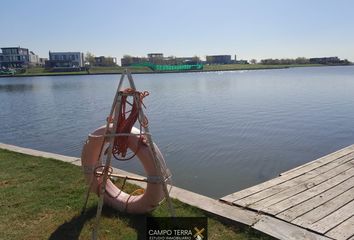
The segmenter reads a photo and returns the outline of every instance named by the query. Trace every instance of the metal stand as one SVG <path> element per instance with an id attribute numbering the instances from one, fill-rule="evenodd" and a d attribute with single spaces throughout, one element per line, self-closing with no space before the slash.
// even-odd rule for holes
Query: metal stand
<path id="1" fill-rule="evenodd" d="M 130 88 L 136 91 L 136 88 L 132 77 L 130 72 L 126 68 L 121 76 L 118 86 L 111 109 L 107 122 L 105 132 L 105 136 L 106 140 L 102 145 L 99 160 L 102 156 L 105 142 L 109 144 L 106 156 L 106 160 L 103 164 L 102 172 L 96 172 L 103 177 L 102 182 L 100 186 L 99 202 L 98 202 L 95 225 L 93 230 L 92 239 L 96 240 L 98 237 L 99 223 L 101 215 L 104 202 L 104 196 L 106 189 L 106 184 L 109 177 L 114 175 L 110 172 L 111 166 L 112 157 L 113 155 L 112 150 L 114 142 L 115 137 L 120 136 L 135 135 L 133 134 L 114 134 L 110 133 L 110 129 L 116 129 L 118 123 L 118 119 L 119 111 L 121 107 L 121 101 L 123 94 L 122 90 L 124 81 L 126 76 L 127 76 Z M 148 145 L 153 157 L 155 167 L 160 176 L 163 176 L 161 165 L 157 157 L 156 152 L 151 135 L 149 131 L 149 127 L 146 125 L 142 125 L 143 130 L 143 134 L 146 138 Z M 166 179 L 162 180 L 164 194 L 167 201 L 169 210 L 172 217 L 176 215 L 173 207 L 172 202 L 169 196 L 169 192 L 167 186 Z M 139 181 L 144 181 L 148 182 L 146 178 L 136 178 L 127 176 L 123 176 L 117 175 L 117 177 Z M 89 187 L 87 192 L 83 209 L 82 213 L 85 211 L 87 204 L 91 188 L 92 182 Z M 139 108 L 139 119 L 141 123 L 144 120 L 145 116 L 142 108 Z M 128 94 L 128 95 L 137 98 L 136 94 Z M 134 100 L 139 101 L 139 98 Z M 95 172 L 91 173 L 95 175 Z M 127 95 L 125 92 L 124 95 Z M 112 122 L 109 120 L 113 120 Z"/>

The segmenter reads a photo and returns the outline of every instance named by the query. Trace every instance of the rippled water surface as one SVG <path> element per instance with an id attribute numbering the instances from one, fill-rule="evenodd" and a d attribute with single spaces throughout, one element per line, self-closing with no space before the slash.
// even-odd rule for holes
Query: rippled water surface
<path id="1" fill-rule="evenodd" d="M 175 185 L 213 197 L 219 197 L 274 177 L 284 171 L 354 143 L 354 66 L 344 67 L 296 68 L 290 69 L 225 72 L 134 75 L 138 89 L 151 92 L 145 101 L 151 129 L 154 139 L 165 156 L 168 165 L 173 173 Z M 105 123 L 120 75 L 64 76 L 17 78 L 0 78 L 0 142 L 73 156 L 80 156 L 82 145 L 89 132 Z M 142 173 L 142 169 L 136 159 L 126 163 L 114 162 L 115 166 Z"/>

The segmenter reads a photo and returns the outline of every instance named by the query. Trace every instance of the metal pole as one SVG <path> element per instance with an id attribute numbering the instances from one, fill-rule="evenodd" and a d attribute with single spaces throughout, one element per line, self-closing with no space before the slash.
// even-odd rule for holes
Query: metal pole
<path id="1" fill-rule="evenodd" d="M 111 109 L 109 116 L 109 120 L 108 118 L 107 121 L 105 132 L 105 138 L 108 134 L 110 121 L 109 123 L 110 118 L 111 119 L 114 112 L 114 107 L 116 102 L 118 98 L 118 94 L 120 90 L 121 90 L 125 75 L 126 75 L 126 71 L 124 71 L 121 76 L 116 92 Z M 94 175 L 93 171 L 92 173 L 92 178 L 89 185 L 86 195 L 84 205 L 82 210 L 81 213 L 82 215 L 85 211 L 87 206 L 88 200 L 92 186 Z M 101 147 L 99 158 L 100 160 L 102 153 L 103 149 L 105 142 L 106 141 L 104 141 Z"/>
<path id="2" fill-rule="evenodd" d="M 145 134 L 149 144 L 149 148 L 153 157 L 154 161 L 155 169 L 159 172 L 161 176 L 163 175 L 162 171 L 161 166 L 157 157 L 156 151 L 154 145 L 151 134 L 150 135 L 149 127 L 147 126 L 143 126 Z M 168 191 L 167 186 L 165 179 L 162 183 L 163 185 L 163 190 L 167 201 L 169 210 L 172 217 L 175 217 L 175 211 Z M 127 76 L 131 86 L 135 91 L 135 85 L 132 77 L 130 72 L 128 70 L 127 72 Z M 139 115 L 140 121 L 143 121 L 145 116 L 142 108 L 140 106 L 139 109 Z M 139 103 L 139 99 L 136 99 L 137 104 Z"/>
<path id="3" fill-rule="evenodd" d="M 109 145 L 106 160 L 105 164 L 104 162 L 103 177 L 102 182 L 100 186 L 100 190 L 99 201 L 96 214 L 96 220 L 93 232 L 92 239 L 97 240 L 99 227 L 99 223 L 102 211 L 105 191 L 106 191 L 106 185 L 108 177 L 108 174 L 107 167 L 111 166 L 112 155 L 112 151 L 114 142 L 114 136 L 110 137 L 109 138 Z M 107 121 L 106 129 L 105 134 L 109 134 L 110 121 L 113 116 L 113 124 L 112 129 L 116 129 L 117 124 L 118 122 L 119 110 L 121 107 L 121 95 L 120 93 L 123 83 L 126 72 L 125 70 L 120 80 L 114 100 L 112 106 L 110 114 Z M 101 148 L 100 157 L 102 154 L 104 143 L 105 141 L 104 141 Z M 114 112 L 114 117 L 113 115 Z"/>

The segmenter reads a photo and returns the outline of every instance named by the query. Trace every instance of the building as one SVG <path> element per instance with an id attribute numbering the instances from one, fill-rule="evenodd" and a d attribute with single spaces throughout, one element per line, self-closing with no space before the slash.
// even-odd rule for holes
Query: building
<path id="1" fill-rule="evenodd" d="M 95 57 L 94 59 L 95 63 L 94 61 L 94 66 L 116 66 L 117 64 L 117 59 L 114 57 L 109 57 L 101 56 L 99 57 Z"/>
<path id="2" fill-rule="evenodd" d="M 150 63 L 160 65 L 176 65 L 177 63 L 177 58 L 173 57 L 164 57 L 162 53 L 150 53 L 146 55 L 148 56 L 146 57 L 133 57 L 128 55 L 124 56 L 121 60 L 121 66 L 128 66 L 136 64 L 146 63 Z"/>
<path id="3" fill-rule="evenodd" d="M 322 57 L 320 58 L 310 58 L 309 60 L 310 64 L 340 64 L 343 62 L 337 57 Z"/>
<path id="4" fill-rule="evenodd" d="M 29 53 L 28 49 L 19 47 L 7 47 L 5 48 L 1 48 L 2 52 L 2 57 L 1 64 L 3 67 L 7 67 L 20 68 L 27 66 L 29 63 Z"/>
<path id="5" fill-rule="evenodd" d="M 29 51 L 29 65 L 32 66 L 39 66 L 39 56 L 34 53 L 35 52 Z"/>
<path id="6" fill-rule="evenodd" d="M 122 58 L 121 59 L 121 65 L 122 67 L 134 65 L 133 64 L 145 63 L 149 61 L 148 58 L 139 57 L 125 56 Z"/>
<path id="7" fill-rule="evenodd" d="M 209 64 L 230 64 L 232 63 L 231 56 L 232 55 L 208 55 L 210 56 L 206 56 L 206 62 Z"/>
<path id="8" fill-rule="evenodd" d="M 236 64 L 248 64 L 250 63 L 246 60 L 245 60 L 239 59 L 241 60 L 234 60 L 233 63 Z"/>
<path id="9" fill-rule="evenodd" d="M 241 60 L 243 59 L 237 60 L 237 56 L 235 53 L 234 58 L 235 59 L 231 61 L 231 63 L 236 64 L 248 64 L 250 63 L 246 60 Z"/>
<path id="10" fill-rule="evenodd" d="M 180 57 L 176 58 L 177 65 L 178 64 L 185 64 L 190 65 L 197 64 L 201 64 L 202 62 L 199 57 L 195 56 L 193 57 Z"/>
<path id="11" fill-rule="evenodd" d="M 80 68 L 84 67 L 84 54 L 80 52 L 49 52 L 49 58 L 50 59 L 45 62 L 45 67 L 48 68 Z"/>
<path id="12" fill-rule="evenodd" d="M 147 56 L 149 59 L 160 58 L 160 59 L 163 58 L 163 53 L 151 53 L 147 54 Z"/>
<path id="13" fill-rule="evenodd" d="M 43 66 L 45 66 L 45 62 L 48 61 L 48 58 L 39 58 L 39 66 L 45 67 Z"/>
<path id="14" fill-rule="evenodd" d="M 27 48 L 15 47 L 4 47 L 6 48 L 1 48 L 2 52 L 0 59 L 0 63 L 1 67 L 10 68 L 23 68 L 29 66 L 30 64 L 29 50 Z"/>
<path id="15" fill-rule="evenodd" d="M 164 64 L 164 58 L 163 53 L 149 53 L 148 55 L 147 53 L 148 60 L 150 63 L 155 64 Z"/>

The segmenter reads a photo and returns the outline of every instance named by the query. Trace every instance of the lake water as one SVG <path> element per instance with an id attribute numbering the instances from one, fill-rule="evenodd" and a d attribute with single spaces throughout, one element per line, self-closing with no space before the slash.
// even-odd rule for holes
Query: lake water
<path id="1" fill-rule="evenodd" d="M 282 172 L 354 143 L 354 66 L 341 67 L 291 68 L 293 69 L 195 73 L 133 75 L 138 90 L 146 90 L 151 93 L 145 100 L 146 110 L 154 140 L 162 151 L 173 174 L 174 185 L 213 197 L 220 197 L 274 177 Z M 15 78 L 0 78 L 0 142 L 73 156 L 80 156 L 82 145 L 90 131 L 104 124 L 110 108 L 120 75 L 66 76 Z M 129 162 L 114 162 L 115 166 L 142 174 L 143 170 L 136 159 Z"/>

